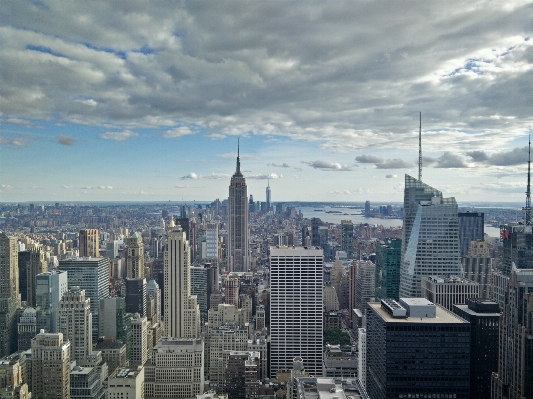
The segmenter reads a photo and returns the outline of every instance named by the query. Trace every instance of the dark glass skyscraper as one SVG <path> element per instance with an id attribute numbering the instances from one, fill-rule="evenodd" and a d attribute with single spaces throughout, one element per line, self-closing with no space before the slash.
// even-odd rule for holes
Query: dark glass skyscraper
<path id="1" fill-rule="evenodd" d="M 458 213 L 460 249 L 460 253 L 462 257 L 467 256 L 471 241 L 484 240 L 484 213 L 480 212 L 465 212 L 463 213 Z"/>
<path id="2" fill-rule="evenodd" d="M 400 271 L 401 259 L 401 248 L 402 240 L 394 238 L 387 238 L 384 242 L 376 247 L 376 264 L 375 291 L 376 301 L 388 298 L 399 300 Z"/>
<path id="3" fill-rule="evenodd" d="M 400 302 L 383 300 L 379 303 L 370 303 L 367 318 L 367 358 L 366 390 L 372 399 L 405 398 L 446 398 L 469 399 L 470 339 L 470 324 L 445 309 L 420 298 L 401 299 Z"/>

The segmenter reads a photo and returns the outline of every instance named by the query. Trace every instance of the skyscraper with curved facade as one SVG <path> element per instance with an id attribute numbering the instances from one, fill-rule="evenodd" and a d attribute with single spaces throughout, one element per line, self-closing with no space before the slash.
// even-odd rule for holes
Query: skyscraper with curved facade
<path id="1" fill-rule="evenodd" d="M 239 272 L 248 271 L 250 266 L 248 244 L 249 239 L 248 220 L 248 201 L 246 181 L 240 169 L 240 157 L 238 151 L 236 170 L 235 174 L 232 176 L 229 188 L 228 211 L 228 267 L 229 271 Z"/>
<path id="2" fill-rule="evenodd" d="M 402 250 L 402 257 L 400 273 L 400 297 L 411 298 L 421 297 L 421 277 L 431 275 L 461 275 L 462 269 L 460 258 L 458 220 L 458 208 L 455 198 L 443 198 L 441 192 L 406 174 L 405 179 L 404 202 L 404 216 Z"/>

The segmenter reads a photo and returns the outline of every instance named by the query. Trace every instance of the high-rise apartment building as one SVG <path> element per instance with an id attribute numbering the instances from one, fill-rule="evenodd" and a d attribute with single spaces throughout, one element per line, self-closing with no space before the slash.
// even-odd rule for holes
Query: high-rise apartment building
<path id="1" fill-rule="evenodd" d="M 323 304 L 323 250 L 318 248 L 290 247 L 270 247 L 270 316 L 271 338 L 271 361 L 270 371 L 272 378 L 279 369 L 291 369 L 294 357 L 301 357 L 309 373 L 317 376 L 322 374 L 323 344 L 323 318 L 322 314 Z"/>
<path id="2" fill-rule="evenodd" d="M 425 298 L 434 303 L 442 306 L 448 310 L 453 311 L 455 305 L 467 303 L 467 299 L 472 298 L 479 298 L 479 284 L 459 276 L 449 275 L 451 276 L 426 276 L 422 277 L 422 297 Z"/>
<path id="3" fill-rule="evenodd" d="M 383 300 L 379 303 L 370 303 L 367 319 L 366 335 L 367 351 L 366 389 L 371 399 L 431 397 L 470 399 L 470 324 L 461 318 L 441 307 L 421 298 L 401 298 L 399 303 L 393 300 Z"/>
<path id="4" fill-rule="evenodd" d="M 48 332 L 58 332 L 57 327 L 57 309 L 64 293 L 68 291 L 68 282 L 67 271 L 59 270 L 54 270 L 36 275 L 36 293 L 37 331 L 43 329 Z"/>
<path id="5" fill-rule="evenodd" d="M 346 252 L 348 259 L 352 259 L 354 252 L 354 244 L 353 237 L 354 239 L 353 230 L 353 224 L 351 220 L 341 220 L 341 250 Z"/>
<path id="6" fill-rule="evenodd" d="M 144 387 L 145 389 L 144 398 L 149 399 L 178 398 L 193 398 L 197 395 L 203 393 L 204 385 L 204 344 L 202 339 L 171 338 L 165 337 L 154 347 L 151 359 L 145 364 L 145 372 Z"/>
<path id="7" fill-rule="evenodd" d="M 376 263 L 375 286 L 375 293 L 376 301 L 388 298 L 399 300 L 400 271 L 401 259 L 401 239 L 391 238 L 386 238 L 383 243 L 376 246 Z"/>
<path id="8" fill-rule="evenodd" d="M 144 262 L 144 247 L 142 237 L 138 232 L 134 232 L 129 238 L 127 238 L 125 243 L 127 247 L 126 255 L 127 271 L 127 278 L 134 279 L 141 279 L 145 277 Z"/>
<path id="9" fill-rule="evenodd" d="M 199 336 L 200 330 L 200 314 L 196 296 L 191 296 L 190 263 L 190 248 L 184 232 L 179 226 L 168 233 L 167 244 L 164 254 L 164 314 L 166 334 L 170 337 L 177 338 L 194 338 Z"/>
<path id="10" fill-rule="evenodd" d="M 17 329 L 16 310 L 20 307 L 21 303 L 19 290 L 18 257 L 17 237 L 8 237 L 3 231 L 0 235 L 0 357 L 6 356 L 16 351 L 17 345 Z"/>
<path id="11" fill-rule="evenodd" d="M 32 398 L 39 399 L 70 399 L 70 342 L 64 339 L 62 333 L 50 333 L 40 332 L 32 341 L 31 358 L 32 356 Z"/>
<path id="12" fill-rule="evenodd" d="M 484 213 L 480 212 L 462 212 L 458 214 L 459 237 L 460 243 L 460 255 L 464 257 L 468 254 L 471 242 L 477 240 L 484 241 Z"/>
<path id="13" fill-rule="evenodd" d="M 78 287 L 85 291 L 86 297 L 90 299 L 91 310 L 93 325 L 93 340 L 98 339 L 99 319 L 99 307 L 100 299 L 109 297 L 109 259 L 105 257 L 73 257 L 59 261 L 59 269 L 68 272 L 68 288 Z"/>
<path id="14" fill-rule="evenodd" d="M 466 304 L 462 305 L 454 305 L 453 312 L 470 323 L 471 327 L 470 376 L 470 399 L 483 398 L 490 398 L 491 392 L 491 375 L 498 370 L 499 327 L 500 317 L 499 305 L 495 302 L 482 299 L 467 299 Z"/>
<path id="15" fill-rule="evenodd" d="M 471 242 L 467 256 L 462 258 L 464 277 L 479 284 L 480 288 L 480 298 L 488 299 L 492 299 L 493 272 L 492 267 L 492 259 L 489 254 L 488 242 L 477 240 Z"/>
<path id="16" fill-rule="evenodd" d="M 132 317 L 131 324 L 131 328 L 132 332 L 131 337 L 131 347 L 130 366 L 143 366 L 149 356 L 147 352 L 149 343 L 149 333 L 150 325 L 146 317 L 142 317 L 137 313 Z"/>
<path id="17" fill-rule="evenodd" d="M 78 243 L 80 257 L 100 257 L 99 248 L 99 234 L 98 229 L 82 229 L 79 233 L 79 245 Z"/>
<path id="18" fill-rule="evenodd" d="M 404 216 L 402 250 L 402 258 L 400 278 L 400 297 L 412 298 L 421 296 L 421 277 L 427 275 L 462 275 L 462 269 L 460 260 L 458 226 L 457 205 L 455 198 L 443 198 L 441 192 L 406 174 L 405 179 L 404 204 Z"/>
<path id="19" fill-rule="evenodd" d="M 248 271 L 250 267 L 249 252 L 249 232 L 248 217 L 247 188 L 246 181 L 240 169 L 240 158 L 238 154 L 237 159 L 236 173 L 232 176 L 229 188 L 228 209 L 228 244 L 227 251 L 229 271 L 241 272 Z"/>
<path id="20" fill-rule="evenodd" d="M 73 287 L 64 294 L 62 299 L 59 303 L 58 312 L 58 331 L 62 333 L 64 338 L 70 342 L 71 346 L 71 360 L 76 360 L 80 363 L 84 363 L 92 351 L 92 316 L 91 312 L 90 299 L 86 298 L 85 291 L 77 287 Z"/>

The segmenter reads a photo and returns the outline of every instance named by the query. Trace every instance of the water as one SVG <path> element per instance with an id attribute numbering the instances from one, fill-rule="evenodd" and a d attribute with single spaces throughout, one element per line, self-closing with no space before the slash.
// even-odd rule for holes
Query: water
<path id="1" fill-rule="evenodd" d="M 296 209 L 301 210 L 304 217 L 309 219 L 314 217 L 319 218 L 323 221 L 329 223 L 340 224 L 342 220 L 351 220 L 353 224 L 359 224 L 364 223 L 382 225 L 385 227 L 402 227 L 403 223 L 402 219 L 391 219 L 371 218 L 367 218 L 362 215 L 360 209 L 355 209 L 343 208 L 326 206 L 321 208 L 309 207 L 296 207 Z M 342 212 L 341 214 L 337 213 L 326 213 L 326 211 L 338 211 Z M 315 209 L 319 209 L 322 211 L 315 211 Z"/>

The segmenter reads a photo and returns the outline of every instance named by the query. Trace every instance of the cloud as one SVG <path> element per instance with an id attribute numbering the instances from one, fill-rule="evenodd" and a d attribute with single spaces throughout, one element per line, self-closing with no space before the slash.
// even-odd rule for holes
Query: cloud
<path id="1" fill-rule="evenodd" d="M 180 178 L 180 179 L 184 180 L 185 179 L 196 179 L 200 178 L 196 173 L 192 172 L 187 175 Z"/>
<path id="2" fill-rule="evenodd" d="M 446 152 L 438 158 L 435 168 L 467 168 L 469 167 L 465 160 L 461 156 L 454 154 L 450 152 Z"/>
<path id="3" fill-rule="evenodd" d="M 186 185 L 177 185 L 174 187 L 179 189 L 183 188 L 187 188 L 190 186 Z"/>
<path id="4" fill-rule="evenodd" d="M 0 184 L 0 188 L 5 189 L 12 189 L 14 188 L 10 185 L 2 184 Z"/>
<path id="5" fill-rule="evenodd" d="M 72 146 L 76 141 L 73 137 L 59 134 L 58 136 L 57 134 L 57 142 L 61 145 L 68 146 Z"/>
<path id="6" fill-rule="evenodd" d="M 274 163 L 270 163 L 268 164 L 267 165 L 267 166 L 276 167 L 286 168 L 290 168 L 290 165 L 286 164 L 288 163 L 278 164 Z"/>
<path id="7" fill-rule="evenodd" d="M 380 163 L 375 164 L 376 168 L 381 169 L 397 169 L 408 168 L 413 166 L 412 164 L 408 162 L 398 158 L 393 158 L 395 159 L 387 159 Z"/>
<path id="8" fill-rule="evenodd" d="M 19 137 L 17 138 L 12 138 L 0 137 L 0 144 L 6 144 L 12 146 L 19 147 L 23 147 L 27 145 L 29 140 L 26 138 Z"/>
<path id="9" fill-rule="evenodd" d="M 197 133 L 192 131 L 189 127 L 185 126 L 180 126 L 182 127 L 175 128 L 162 133 L 160 133 L 160 136 L 164 138 L 178 138 L 182 137 L 186 135 L 191 135 Z"/>
<path id="10" fill-rule="evenodd" d="M 352 193 L 348 190 L 335 190 L 328 193 L 331 195 L 351 195 Z"/>
<path id="11" fill-rule="evenodd" d="M 372 163 L 378 169 L 395 169 L 408 168 L 414 165 L 408 162 L 398 158 L 390 159 L 385 159 L 378 157 L 370 155 L 359 155 L 361 156 L 356 156 L 355 160 L 360 163 Z"/>
<path id="12" fill-rule="evenodd" d="M 70 189 L 74 188 L 74 186 L 62 185 L 61 188 L 64 189 Z"/>
<path id="13" fill-rule="evenodd" d="M 99 135 L 100 139 L 119 141 L 125 141 L 133 137 L 138 136 L 138 134 L 134 132 L 127 130 L 120 132 L 107 132 Z"/>
<path id="14" fill-rule="evenodd" d="M 389 178 L 397 178 L 397 175 L 395 174 L 388 174 L 384 177 Z"/>
<path id="15" fill-rule="evenodd" d="M 341 165 L 340 163 L 333 163 L 328 161 L 318 160 L 317 161 L 305 162 L 301 162 L 307 164 L 315 169 L 319 169 L 325 171 L 352 171 L 352 170 L 349 166 L 345 165 Z"/>
<path id="16" fill-rule="evenodd" d="M 467 156 L 471 157 L 474 162 L 483 162 L 487 160 L 489 158 L 487 154 L 483 151 L 471 151 L 466 153 Z"/>
<path id="17" fill-rule="evenodd" d="M 504 151 L 491 154 L 486 161 L 488 164 L 500 166 L 518 165 L 527 163 L 528 157 L 528 147 L 527 146 L 520 148 L 515 148 L 509 151 Z"/>
<path id="18" fill-rule="evenodd" d="M 383 159 L 375 156 L 369 155 L 363 155 L 359 156 L 356 156 L 355 159 L 357 162 L 362 163 L 372 163 L 376 164 L 381 163 L 384 161 Z"/>
<path id="19" fill-rule="evenodd" d="M 422 156 L 422 160 L 423 166 L 430 166 L 436 163 L 437 162 L 437 158 L 426 156 Z M 418 165 L 418 158 L 415 163 Z"/>
<path id="20" fill-rule="evenodd" d="M 282 175 L 278 175 L 274 173 L 271 173 L 267 175 L 262 174 L 258 175 L 254 175 L 244 176 L 248 179 L 256 179 L 260 180 L 271 179 L 276 179 L 283 178 L 283 176 Z"/>

